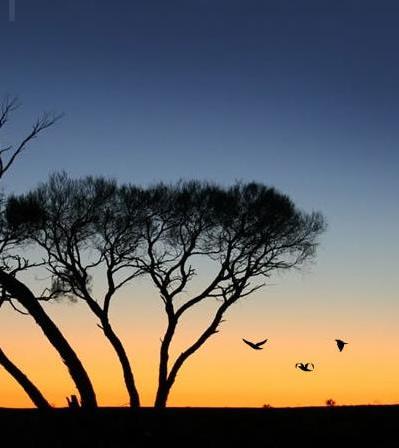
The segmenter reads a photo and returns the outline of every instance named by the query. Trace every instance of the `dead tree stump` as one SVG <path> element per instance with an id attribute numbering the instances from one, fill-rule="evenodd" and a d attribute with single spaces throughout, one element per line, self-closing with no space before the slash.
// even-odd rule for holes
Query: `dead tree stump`
<path id="1" fill-rule="evenodd" d="M 70 409 L 79 409 L 80 407 L 78 399 L 76 395 L 71 395 L 70 397 L 66 397 L 67 402 Z"/>

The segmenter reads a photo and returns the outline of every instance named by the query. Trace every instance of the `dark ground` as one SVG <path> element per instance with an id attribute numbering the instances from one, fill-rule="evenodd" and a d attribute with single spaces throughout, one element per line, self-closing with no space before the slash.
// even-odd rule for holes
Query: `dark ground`
<path id="1" fill-rule="evenodd" d="M 124 408 L 102 408 L 93 413 L 86 413 L 80 410 L 59 409 L 48 412 L 33 410 L 22 410 L 0 409 L 0 447 L 39 447 L 83 447 L 87 448 L 108 447 L 215 447 L 284 447 L 288 446 L 305 447 L 399 447 L 399 406 L 339 406 L 331 408 L 324 407 L 302 408 L 242 409 L 228 408 L 171 408 L 160 411 L 148 408 L 135 411 Z"/>

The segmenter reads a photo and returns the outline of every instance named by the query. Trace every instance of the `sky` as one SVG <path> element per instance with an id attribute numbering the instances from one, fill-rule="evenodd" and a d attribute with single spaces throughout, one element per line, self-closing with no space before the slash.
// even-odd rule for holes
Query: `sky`
<path id="1" fill-rule="evenodd" d="M 0 0 L 0 34 L 1 44 L 0 94 L 18 95 L 22 105 L 0 137 L 2 146 L 19 140 L 42 111 L 65 113 L 63 119 L 36 139 L 1 183 L 6 193 L 27 191 L 56 171 L 64 170 L 72 176 L 101 175 L 143 185 L 196 178 L 229 185 L 237 180 L 256 181 L 277 187 L 305 211 L 320 210 L 329 222 L 314 264 L 301 271 L 274 276 L 270 284 L 231 309 L 221 331 L 183 368 L 169 399 L 170 406 L 295 406 L 322 405 L 330 397 L 340 404 L 399 403 L 399 307 L 397 267 L 398 240 L 399 142 L 399 6 L 396 1 L 262 0 L 154 0 L 110 1 L 14 0 L 15 14 L 10 15 L 9 0 Z M 159 341 L 165 323 L 160 300 L 151 285 L 140 282 L 124 290 L 112 308 L 113 320 L 131 356 L 144 405 L 151 406 L 155 394 Z M 74 389 L 60 361 L 31 319 L 3 307 L 0 311 L 0 345 L 55 405 L 62 406 Z M 124 405 L 128 402 L 116 361 L 84 304 L 47 304 L 48 311 L 76 349 L 93 380 L 101 405 Z M 32 404 L 6 372 L 0 371 L 0 406 L 24 407 Z M 200 310 L 180 332 L 175 349 L 176 354 L 199 331 L 210 310 Z M 269 339 L 263 351 L 255 352 L 241 342 L 242 337 L 253 340 Z M 294 368 L 295 362 L 314 362 L 316 371 L 307 375 Z M 349 342 L 342 354 L 336 350 L 335 337 Z"/>

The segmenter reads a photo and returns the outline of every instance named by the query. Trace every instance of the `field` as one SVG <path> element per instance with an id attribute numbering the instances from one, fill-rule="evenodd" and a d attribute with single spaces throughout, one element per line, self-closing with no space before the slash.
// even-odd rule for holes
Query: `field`
<path id="1" fill-rule="evenodd" d="M 398 447 L 399 406 L 339 406 L 333 407 L 249 409 L 223 408 L 171 408 L 164 410 L 145 408 L 135 411 L 125 408 L 102 408 L 93 413 L 87 413 L 80 410 L 59 409 L 50 412 L 22 409 L 0 409 L 1 447 L 83 447 L 90 448 L 105 447 L 160 447 L 164 446 L 183 447 L 229 447 L 233 446 L 254 447 L 284 447 L 288 446 L 313 447 Z"/>

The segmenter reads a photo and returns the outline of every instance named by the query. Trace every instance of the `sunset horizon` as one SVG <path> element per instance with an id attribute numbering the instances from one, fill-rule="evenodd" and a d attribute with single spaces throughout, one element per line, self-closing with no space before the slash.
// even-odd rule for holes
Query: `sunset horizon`
<path id="1" fill-rule="evenodd" d="M 306 0 L 299 5 L 289 1 L 194 1 L 70 2 L 43 0 L 29 3 L 17 0 L 0 2 L 0 35 L 6 43 L 0 79 L 0 173 L 2 192 L 1 262 L 0 349 L 41 392 L 52 408 L 64 408 L 74 394 L 82 407 L 270 408 L 329 406 L 391 405 L 399 404 L 399 285 L 396 271 L 399 175 L 398 79 L 399 7 L 393 3 L 350 0 L 344 5 Z M 35 408 L 33 401 L 11 374 L 0 366 L 0 408 Z M 10 284 L 16 279 L 27 287 L 44 312 L 28 309 Z M 20 267 L 24 259 L 37 266 Z M 52 322 L 60 331 L 54 337 Z"/>

